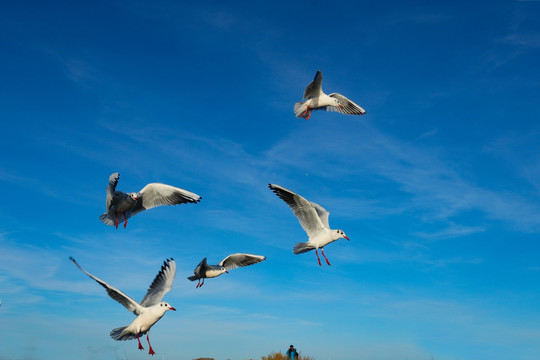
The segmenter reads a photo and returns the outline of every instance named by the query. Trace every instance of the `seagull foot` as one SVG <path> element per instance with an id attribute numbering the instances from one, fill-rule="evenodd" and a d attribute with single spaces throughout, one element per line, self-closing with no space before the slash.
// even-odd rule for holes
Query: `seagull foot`
<path id="1" fill-rule="evenodd" d="M 301 117 L 304 117 L 306 121 L 308 118 L 309 120 L 309 115 L 306 119 L 305 117 L 307 113 L 308 115 L 308 110 L 310 115 L 311 111 L 309 111 L 309 106 L 307 106 L 306 111 L 305 109 L 304 113 L 302 113 Z"/>
<path id="2" fill-rule="evenodd" d="M 323 248 L 321 251 L 321 253 L 325 259 L 327 264 L 330 266 L 331 266 L 330 262 L 329 261 L 325 255 L 324 252 Z"/>
<path id="3" fill-rule="evenodd" d="M 155 353 L 150 343 L 149 338 L 149 331 L 147 334 L 147 339 L 149 347 L 149 354 L 153 356 Z"/>

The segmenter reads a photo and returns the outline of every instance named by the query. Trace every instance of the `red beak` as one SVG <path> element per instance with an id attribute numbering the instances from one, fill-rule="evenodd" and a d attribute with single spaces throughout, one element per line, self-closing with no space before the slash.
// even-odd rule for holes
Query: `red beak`
<path id="1" fill-rule="evenodd" d="M 350 241 L 348 237 L 346 236 L 344 236 L 345 239 L 349 241 Z"/>
<path id="2" fill-rule="evenodd" d="M 173 307 L 170 307 L 169 310 L 171 310 L 175 311 L 177 310 Z"/>

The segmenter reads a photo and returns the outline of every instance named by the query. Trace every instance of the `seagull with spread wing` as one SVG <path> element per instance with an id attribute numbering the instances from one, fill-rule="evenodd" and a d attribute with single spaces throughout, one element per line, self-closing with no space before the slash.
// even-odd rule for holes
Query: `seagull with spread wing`
<path id="1" fill-rule="evenodd" d="M 328 265 L 331 265 L 324 253 L 324 246 L 341 238 L 349 240 L 345 233 L 341 230 L 330 229 L 328 220 L 329 214 L 323 207 L 313 202 L 307 200 L 301 196 L 283 187 L 273 184 L 269 184 L 269 188 L 290 207 L 308 236 L 308 242 L 300 242 L 295 245 L 293 250 L 294 254 L 300 254 L 310 251 L 314 249 L 317 256 L 319 265 L 322 266 L 318 253 L 319 248 Z"/>
<path id="2" fill-rule="evenodd" d="M 213 278 L 219 276 L 224 273 L 228 273 L 228 271 L 237 268 L 252 265 L 263 261 L 267 258 L 264 256 L 240 253 L 236 253 L 228 256 L 221 261 L 216 265 L 209 265 L 207 262 L 207 258 L 204 258 L 197 266 L 194 271 L 194 275 L 187 278 L 192 281 L 199 280 L 196 288 L 202 287 L 205 278 Z"/>
<path id="3" fill-rule="evenodd" d="M 106 204 L 106 212 L 100 216 L 100 220 L 107 225 L 118 227 L 119 222 L 124 222 L 125 229 L 129 218 L 145 210 L 164 205 L 174 205 L 186 203 L 196 203 L 200 201 L 201 197 L 196 194 L 183 189 L 160 183 L 151 183 L 146 185 L 142 190 L 138 192 L 125 193 L 120 191 L 116 191 L 116 187 L 119 179 L 119 173 L 116 172 L 110 175 L 107 189 Z"/>
<path id="4" fill-rule="evenodd" d="M 127 309 L 132 312 L 137 316 L 130 325 L 114 329 L 109 334 L 114 340 L 121 341 L 134 339 L 138 339 L 138 347 L 141 351 L 144 349 L 138 336 L 146 334 L 149 347 L 149 354 L 154 355 L 155 353 L 149 341 L 149 329 L 169 310 L 177 310 L 166 302 L 161 301 L 165 294 L 171 290 L 176 271 L 176 265 L 173 259 L 167 259 L 163 264 L 158 274 L 150 286 L 146 294 L 140 304 L 126 294 L 86 271 L 76 262 L 74 258 L 70 257 L 70 259 L 78 268 L 105 288 L 109 296 L 121 304 Z"/>
<path id="5" fill-rule="evenodd" d="M 367 112 L 361 107 L 346 97 L 338 93 L 325 94 L 322 89 L 322 73 L 319 69 L 312 82 L 306 87 L 303 99 L 307 101 L 300 102 L 296 102 L 294 106 L 294 110 L 296 117 L 301 117 L 307 120 L 309 119 L 313 110 L 322 110 L 339 112 L 344 114 L 357 115 L 363 115 Z"/>

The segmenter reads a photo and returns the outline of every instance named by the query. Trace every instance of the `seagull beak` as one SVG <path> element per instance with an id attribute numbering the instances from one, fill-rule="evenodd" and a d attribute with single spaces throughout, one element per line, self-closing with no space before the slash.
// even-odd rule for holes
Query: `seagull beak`
<path id="1" fill-rule="evenodd" d="M 343 107 L 340 103 L 339 106 L 340 108 L 344 108 Z"/>
<path id="2" fill-rule="evenodd" d="M 173 307 L 170 307 L 169 310 L 171 310 L 175 311 L 177 310 Z"/>
<path id="3" fill-rule="evenodd" d="M 348 237 L 346 236 L 344 236 L 345 239 L 349 241 L 350 241 Z"/>

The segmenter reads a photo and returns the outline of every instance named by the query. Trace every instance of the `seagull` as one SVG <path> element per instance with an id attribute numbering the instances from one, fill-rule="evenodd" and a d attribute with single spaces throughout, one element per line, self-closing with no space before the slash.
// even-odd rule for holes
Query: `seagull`
<path id="1" fill-rule="evenodd" d="M 118 227 L 119 222 L 124 221 L 124 229 L 127 226 L 128 218 L 148 209 L 163 205 L 173 205 L 185 203 L 196 203 L 200 201 L 201 197 L 196 194 L 183 189 L 160 183 L 152 183 L 148 184 L 139 192 L 126 193 L 116 190 L 120 174 L 116 172 L 110 175 L 107 189 L 106 204 L 106 212 L 100 216 L 100 220 L 107 225 Z"/>
<path id="2" fill-rule="evenodd" d="M 295 245 L 293 250 L 294 254 L 300 254 L 315 249 L 319 265 L 322 266 L 318 252 L 319 247 L 328 265 L 331 265 L 324 253 L 324 246 L 341 238 L 349 239 L 343 231 L 339 230 L 330 229 L 328 220 L 329 214 L 323 207 L 313 202 L 307 200 L 301 196 L 283 187 L 273 184 L 269 184 L 269 188 L 278 196 L 288 204 L 299 221 L 301 225 L 306 232 L 309 239 L 307 243 L 300 242 Z"/>
<path id="3" fill-rule="evenodd" d="M 363 115 L 367 112 L 361 107 L 346 97 L 338 93 L 333 93 L 326 95 L 322 90 L 322 74 L 321 70 L 318 70 L 312 82 L 306 87 L 303 99 L 307 101 L 301 102 L 296 102 L 294 106 L 294 110 L 296 117 L 301 117 L 307 120 L 310 118 L 312 110 L 322 110 L 339 112 L 344 114 L 359 115 Z"/>
<path id="4" fill-rule="evenodd" d="M 228 256 L 216 265 L 211 265 L 207 264 L 207 258 L 204 258 L 197 266 L 194 271 L 194 275 L 187 278 L 192 281 L 199 280 L 196 288 L 202 287 L 205 278 L 213 278 L 219 276 L 224 273 L 228 273 L 228 270 L 251 265 L 264 261 L 267 258 L 264 256 L 240 253 L 236 253 Z"/>
<path id="5" fill-rule="evenodd" d="M 167 259 L 163 264 L 158 274 L 150 286 L 142 301 L 138 303 L 130 297 L 119 290 L 91 274 L 85 270 L 77 263 L 73 257 L 69 258 L 78 268 L 105 288 L 109 296 L 121 304 L 127 309 L 137 315 L 135 319 L 130 325 L 114 329 L 110 332 L 110 336 L 114 339 L 118 341 L 130 340 L 136 338 L 138 341 L 138 347 L 141 351 L 144 349 L 138 336 L 146 334 L 149 347 L 149 354 L 154 355 L 155 353 L 149 341 L 149 329 L 169 310 L 177 310 L 166 302 L 161 301 L 165 294 L 170 291 L 176 272 L 176 265 L 174 259 Z"/>

